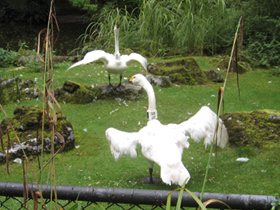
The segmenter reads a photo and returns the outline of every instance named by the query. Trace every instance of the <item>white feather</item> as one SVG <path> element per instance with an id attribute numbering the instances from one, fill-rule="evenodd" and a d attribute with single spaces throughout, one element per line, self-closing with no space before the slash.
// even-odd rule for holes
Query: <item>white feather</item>
<path id="1" fill-rule="evenodd" d="M 244 162 L 248 162 L 249 160 L 249 158 L 248 158 L 240 157 L 242 158 L 237 158 L 236 161 Z"/>

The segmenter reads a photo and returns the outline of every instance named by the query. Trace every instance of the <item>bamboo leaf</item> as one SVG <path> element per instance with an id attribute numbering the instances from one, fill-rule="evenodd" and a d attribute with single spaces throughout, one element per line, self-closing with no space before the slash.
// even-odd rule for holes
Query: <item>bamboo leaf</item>
<path id="1" fill-rule="evenodd" d="M 181 208 L 181 206 L 182 198 L 185 187 L 186 184 L 189 179 L 189 176 L 184 182 L 180 190 L 179 196 L 177 201 L 176 210 L 180 210 Z"/>
<path id="2" fill-rule="evenodd" d="M 166 206 L 166 210 L 170 210 L 171 206 L 171 198 L 172 192 L 169 192 L 168 194 Z"/>

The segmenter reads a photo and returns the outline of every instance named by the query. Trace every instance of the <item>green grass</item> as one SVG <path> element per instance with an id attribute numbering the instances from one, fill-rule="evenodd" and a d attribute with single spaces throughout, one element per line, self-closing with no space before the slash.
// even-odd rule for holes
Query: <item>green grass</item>
<path id="1" fill-rule="evenodd" d="M 161 182 L 153 185 L 140 182 L 140 178 L 148 176 L 148 165 L 140 150 L 136 159 L 125 157 L 116 162 L 111 154 L 108 142 L 105 136 L 105 129 L 112 127 L 128 132 L 137 131 L 147 123 L 146 111 L 143 107 L 149 104 L 145 93 L 140 99 L 127 101 L 109 100 L 100 100 L 84 105 L 77 105 L 60 103 L 63 113 L 73 125 L 76 138 L 76 144 L 81 146 L 69 152 L 60 152 L 55 159 L 57 185 L 71 185 L 105 187 L 131 188 L 140 189 L 173 190 L 179 186 L 169 186 Z M 272 195 L 279 191 L 276 186 L 280 186 L 280 157 L 278 153 L 280 147 L 267 151 L 261 151 L 255 148 L 240 148 L 230 145 L 223 149 L 218 149 L 217 170 L 215 170 L 215 158 L 212 159 L 205 192 L 220 193 L 249 194 L 257 194 Z M 279 109 L 280 99 L 279 95 L 280 82 L 279 77 L 271 75 L 269 70 L 258 69 L 239 76 L 240 82 L 240 100 L 239 100 L 235 74 L 229 76 L 225 92 L 225 112 L 251 111 L 262 109 Z M 158 117 L 163 124 L 172 123 L 179 123 L 194 114 L 204 105 L 209 105 L 212 110 L 216 111 L 218 89 L 222 84 L 209 83 L 202 86 L 191 86 L 183 85 L 166 88 L 154 87 L 157 101 Z M 92 85 L 108 83 L 107 74 L 100 64 L 87 65 L 75 68 L 65 72 L 71 63 L 64 63 L 55 66 L 54 71 L 55 88 L 62 86 L 65 80 L 71 80 Z M 197 144 L 190 140 L 190 149 L 185 149 L 182 160 L 192 176 L 186 188 L 194 192 L 200 192 L 209 155 L 209 148 L 205 149 L 203 143 Z M 10 169 L 11 175 L 7 175 L 5 165 L 0 165 L 1 181 L 22 182 L 22 165 L 10 162 Z M 6 71 L 9 69 L 1 69 L 0 77 L 10 78 L 14 75 L 24 79 L 37 77 L 39 86 L 42 91 L 42 77 L 40 73 L 32 73 L 28 69 L 16 71 Z M 26 101 L 5 105 L 4 109 L 9 117 L 13 117 L 13 110 L 20 105 L 35 105 L 42 106 L 42 98 L 38 100 Z M 129 77 L 143 70 L 135 63 L 123 76 Z M 208 57 L 197 57 L 198 64 L 205 70 L 211 69 L 207 61 Z M 236 162 L 236 158 L 245 155 L 251 160 L 247 163 Z M 154 169 L 154 176 L 160 178 L 160 168 L 156 165 Z M 43 172 L 43 183 L 47 183 L 48 167 Z M 31 163 L 35 171 L 39 168 L 35 158 Z M 114 76 L 112 82 L 116 85 L 119 80 L 118 76 Z M 44 158 L 45 162 L 49 159 L 50 155 L 46 154 Z M 29 182 L 33 182 L 29 171 Z M 4 120 L 3 112 L 0 116 Z M 225 77 L 225 72 L 220 73 Z M 110 114 L 114 109 L 118 110 Z M 82 130 L 86 128 L 87 132 Z"/>

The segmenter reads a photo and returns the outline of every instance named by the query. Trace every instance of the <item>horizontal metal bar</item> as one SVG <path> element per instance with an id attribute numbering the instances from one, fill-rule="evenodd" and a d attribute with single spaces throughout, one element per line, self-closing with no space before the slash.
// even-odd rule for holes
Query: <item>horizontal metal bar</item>
<path id="1" fill-rule="evenodd" d="M 153 190 L 132 189 L 114 188 L 89 187 L 77 186 L 56 185 L 57 195 L 57 199 L 62 200 L 71 200 L 88 201 L 99 202 L 122 203 L 137 204 L 156 205 L 160 206 L 165 205 L 169 191 Z M 227 204 L 233 209 L 245 209 L 266 210 L 270 210 L 272 201 L 276 200 L 274 196 L 259 195 L 229 194 L 211 193 L 204 193 L 203 198 L 203 202 L 212 199 L 217 199 Z M 8 196 L 23 197 L 23 183 L 0 182 L 0 196 Z M 186 207 L 197 207 L 197 204 L 190 194 L 184 192 L 181 206 Z M 51 185 L 42 185 L 42 193 L 44 198 L 50 198 L 51 194 Z M 180 192 L 176 191 L 172 193 L 171 204 L 175 206 Z M 39 191 L 36 184 L 28 184 L 29 197 L 31 197 L 31 188 L 33 192 Z M 223 204 L 217 203 L 213 203 L 206 207 L 209 208 L 226 208 Z M 196 192 L 194 194 L 198 197 L 200 197 L 200 193 Z"/>

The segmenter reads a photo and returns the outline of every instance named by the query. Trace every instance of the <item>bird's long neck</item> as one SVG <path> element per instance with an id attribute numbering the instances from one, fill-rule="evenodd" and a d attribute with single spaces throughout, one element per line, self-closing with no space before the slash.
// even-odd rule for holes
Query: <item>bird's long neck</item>
<path id="1" fill-rule="evenodd" d="M 115 30 L 115 55 L 117 60 L 118 60 L 120 56 L 119 49 L 119 31 L 117 30 Z"/>
<path id="2" fill-rule="evenodd" d="M 152 85 L 147 81 L 145 81 L 142 85 L 142 86 L 145 90 L 147 92 L 149 105 L 148 107 L 147 114 L 147 118 L 150 120 L 157 119 L 156 101 L 155 95 Z"/>

